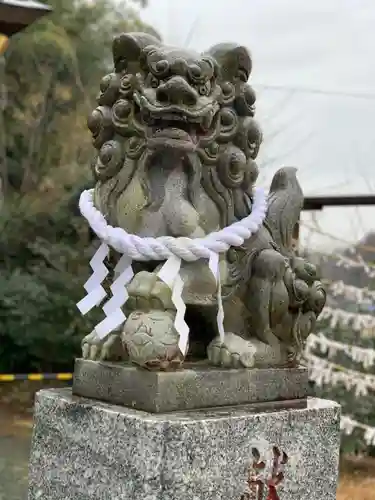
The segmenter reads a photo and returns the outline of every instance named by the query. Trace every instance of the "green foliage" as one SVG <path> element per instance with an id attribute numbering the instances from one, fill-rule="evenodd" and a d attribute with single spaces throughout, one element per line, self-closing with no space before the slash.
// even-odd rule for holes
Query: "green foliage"
<path id="1" fill-rule="evenodd" d="M 94 107 L 100 80 L 111 66 L 111 45 L 114 34 L 121 31 L 138 30 L 153 31 L 150 27 L 142 25 L 135 11 L 125 3 L 117 4 L 109 0 L 100 0 L 90 3 L 83 0 L 51 0 L 52 14 L 46 16 L 23 32 L 14 37 L 6 54 L 6 66 L 5 79 L 7 90 L 7 103 L 4 119 L 6 126 L 5 141 L 8 163 L 8 177 L 11 189 L 26 191 L 36 186 L 53 165 L 76 162 L 78 154 L 82 160 L 87 161 L 91 152 L 89 136 L 85 129 L 86 116 Z"/>
<path id="2" fill-rule="evenodd" d="M 25 196 L 21 199 L 16 199 L 0 217 L 0 252 L 3 257 L 0 282 L 0 371 L 20 372 L 32 370 L 55 370 L 70 369 L 74 358 L 79 352 L 79 345 L 83 334 L 88 332 L 93 325 L 90 320 L 80 316 L 75 304 L 83 295 L 82 285 L 88 274 L 88 262 L 93 249 L 88 242 L 87 231 L 82 232 L 82 222 L 80 218 L 72 216 L 69 209 L 69 197 L 55 204 L 49 212 L 42 211 L 41 207 L 32 203 L 33 197 Z"/>
<path id="3" fill-rule="evenodd" d="M 90 3 L 83 0 L 48 0 L 53 12 L 12 39 L 7 53 L 4 79 L 7 90 L 7 104 L 2 121 L 6 124 L 0 132 L 0 148 L 6 151 L 6 162 L 0 162 L 0 175 L 6 196 L 0 214 L 0 338 L 0 372 L 54 371 L 71 369 L 75 355 L 79 355 L 80 340 L 92 329 L 94 317 L 82 318 L 75 303 L 84 296 L 83 285 L 88 276 L 90 256 L 93 252 L 86 223 L 76 212 L 77 195 L 91 179 L 89 161 L 94 152 L 86 125 L 86 116 L 94 108 L 100 80 L 111 68 L 111 43 L 114 34 L 120 31 L 153 30 L 141 23 L 136 12 L 125 3 L 119 5 L 109 0 L 98 0 Z M 138 1 L 140 7 L 146 2 Z"/>

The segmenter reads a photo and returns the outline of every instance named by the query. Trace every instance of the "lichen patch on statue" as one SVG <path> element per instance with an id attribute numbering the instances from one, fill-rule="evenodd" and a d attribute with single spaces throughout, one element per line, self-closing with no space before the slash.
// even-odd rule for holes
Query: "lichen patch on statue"
<path id="1" fill-rule="evenodd" d="M 254 185 L 259 172 L 255 161 L 263 136 L 255 120 L 255 94 L 248 81 L 253 66 L 247 48 L 234 44 L 219 44 L 202 54 L 165 45 L 148 34 L 134 33 L 117 36 L 113 44 L 114 71 L 102 79 L 96 108 L 87 121 L 97 153 L 93 166 L 96 182 L 94 203 L 110 225 L 145 238 L 170 237 L 202 238 L 249 216 L 254 205 Z M 195 359 L 205 357 L 211 364 L 229 367 L 277 366 L 295 363 L 303 345 L 324 305 L 325 294 L 314 267 L 293 255 L 292 235 L 302 207 L 303 197 L 294 168 L 284 168 L 277 173 L 271 186 L 267 217 L 261 228 L 242 245 L 221 254 L 220 271 L 224 309 L 225 339 L 219 338 L 217 328 L 217 284 L 205 261 L 182 262 L 180 273 L 183 283 L 183 297 L 186 308 L 185 319 L 190 328 L 188 357 Z M 121 332 L 111 335 L 103 341 L 91 334 L 83 340 L 83 355 L 88 358 L 117 359 L 119 354 L 144 367 L 167 370 L 182 367 L 185 355 L 178 348 L 178 337 L 174 323 L 176 311 L 170 288 L 157 277 L 163 262 L 139 263 L 134 277 L 127 288 L 129 296 L 126 306 L 127 318 Z"/>

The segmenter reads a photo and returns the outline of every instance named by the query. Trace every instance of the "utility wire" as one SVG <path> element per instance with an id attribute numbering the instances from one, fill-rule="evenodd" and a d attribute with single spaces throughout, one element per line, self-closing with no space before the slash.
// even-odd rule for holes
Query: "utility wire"
<path id="1" fill-rule="evenodd" d="M 299 87 L 279 85 L 259 84 L 254 82 L 253 84 L 254 88 L 257 88 L 266 90 L 285 91 L 298 93 L 313 94 L 321 95 L 338 96 L 354 98 L 368 100 L 375 100 L 375 92 L 349 92 L 337 90 L 326 90 L 317 88 Z"/>
<path id="2" fill-rule="evenodd" d="M 194 21 L 190 27 L 189 31 L 187 34 L 187 36 L 184 45 L 185 46 L 188 48 L 189 48 L 191 41 L 199 25 L 200 17 L 201 16 L 197 15 L 194 20 Z"/>

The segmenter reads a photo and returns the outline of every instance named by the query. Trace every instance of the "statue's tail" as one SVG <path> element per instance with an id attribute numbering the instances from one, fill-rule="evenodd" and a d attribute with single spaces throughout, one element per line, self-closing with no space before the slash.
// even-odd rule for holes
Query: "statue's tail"
<path id="1" fill-rule="evenodd" d="M 295 228 L 299 221 L 304 199 L 302 190 L 296 176 L 297 169 L 293 167 L 284 167 L 277 171 L 272 180 L 268 200 L 268 209 L 265 221 L 266 225 L 271 233 L 272 237 L 284 255 L 289 255 L 292 250 L 293 235 Z"/>

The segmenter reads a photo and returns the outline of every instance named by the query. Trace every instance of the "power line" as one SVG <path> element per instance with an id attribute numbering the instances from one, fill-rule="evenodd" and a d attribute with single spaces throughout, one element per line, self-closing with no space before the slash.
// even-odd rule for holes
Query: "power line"
<path id="1" fill-rule="evenodd" d="M 326 90 L 317 88 L 299 87 L 290 86 L 284 85 L 273 85 L 257 83 L 253 83 L 254 88 L 257 88 L 266 90 L 285 91 L 298 93 L 313 94 L 322 95 L 337 96 L 354 98 L 368 100 L 375 100 L 375 93 L 367 92 L 359 93 L 361 92 L 348 92 L 337 90 Z"/>
<path id="2" fill-rule="evenodd" d="M 194 20 L 194 21 L 190 27 L 189 31 L 186 38 L 184 45 L 187 47 L 189 47 L 193 36 L 199 24 L 200 17 L 201 16 L 197 15 Z"/>

